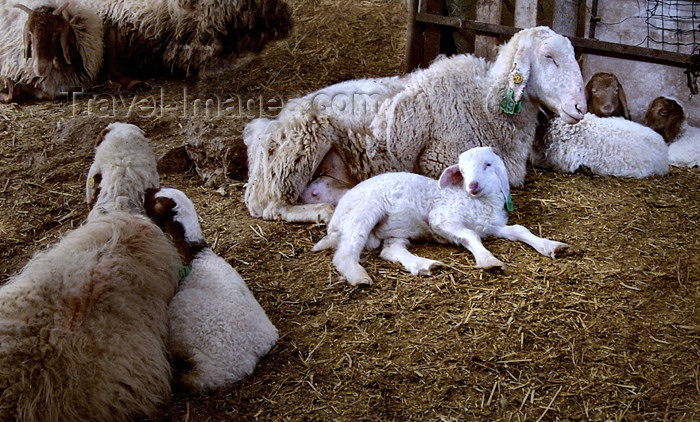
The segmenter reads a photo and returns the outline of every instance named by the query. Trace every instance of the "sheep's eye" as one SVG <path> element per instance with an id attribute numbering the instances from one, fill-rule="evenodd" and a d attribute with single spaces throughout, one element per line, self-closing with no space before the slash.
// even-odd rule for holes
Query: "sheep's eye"
<path id="1" fill-rule="evenodd" d="M 550 55 L 548 54 L 544 56 L 545 58 L 550 59 L 554 62 L 555 66 L 557 64 L 555 59 Z"/>
<path id="2" fill-rule="evenodd" d="M 593 94 L 597 94 L 597 89 L 593 88 L 592 91 Z"/>
<path id="3" fill-rule="evenodd" d="M 489 163 L 488 161 L 486 164 L 485 162 L 485 167 L 490 167 L 491 165 L 490 161 Z"/>
<path id="4" fill-rule="evenodd" d="M 664 117 L 668 116 L 669 112 L 666 110 L 660 110 L 659 113 L 660 116 Z"/>

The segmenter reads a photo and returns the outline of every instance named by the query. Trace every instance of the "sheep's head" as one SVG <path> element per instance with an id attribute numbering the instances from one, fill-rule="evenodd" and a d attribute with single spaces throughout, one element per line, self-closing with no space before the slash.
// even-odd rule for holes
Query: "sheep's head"
<path id="1" fill-rule="evenodd" d="M 143 131 L 135 125 L 123 123 L 113 123 L 101 132 L 96 144 L 95 157 L 88 174 L 86 185 L 86 201 L 92 211 L 95 206 L 107 211 L 118 210 L 139 214 L 144 214 L 144 198 L 148 189 L 157 189 L 159 185 L 159 179 L 156 167 L 156 158 Z"/>
<path id="2" fill-rule="evenodd" d="M 585 87 L 585 93 L 589 112 L 601 117 L 613 117 L 618 116 L 630 119 L 629 109 L 627 103 L 626 95 L 623 88 L 615 74 L 603 72 L 600 72 L 593 75 Z"/>
<path id="3" fill-rule="evenodd" d="M 679 134 L 685 119 L 684 111 L 682 107 L 676 100 L 666 97 L 661 96 L 653 99 L 647 110 L 644 120 L 644 124 L 663 136 L 666 143 L 671 143 Z"/>
<path id="4" fill-rule="evenodd" d="M 476 147 L 462 153 L 459 158 L 458 164 L 453 165 L 444 170 L 439 179 L 439 187 L 444 188 L 452 185 L 463 186 L 467 193 L 475 197 L 486 196 L 501 196 L 504 202 L 508 201 L 510 187 L 506 168 L 502 159 L 495 153 L 491 147 Z"/>
<path id="5" fill-rule="evenodd" d="M 189 265 L 196 255 L 206 246 L 193 203 L 184 193 L 176 189 L 165 188 L 160 190 L 149 190 L 146 196 L 145 205 L 146 213 L 150 219 L 162 229 L 165 233 L 169 235 L 180 254 L 184 265 Z"/>
<path id="6" fill-rule="evenodd" d="M 24 29 L 25 59 L 33 59 L 33 69 L 37 77 L 45 77 L 54 69 L 61 70 L 67 67 L 80 65 L 80 56 L 77 49 L 75 34 L 71 26 L 70 17 L 65 10 L 68 4 L 66 3 L 57 8 L 44 5 L 34 10 L 20 4 L 14 6 L 28 14 Z"/>
<path id="7" fill-rule="evenodd" d="M 582 119 L 587 109 L 584 93 L 584 85 L 580 69 L 575 57 L 573 47 L 568 39 L 545 27 L 537 27 L 520 31 L 505 45 L 497 61 L 496 66 L 508 67 L 508 90 L 513 92 L 513 101 L 517 102 L 525 95 L 534 103 L 543 105 L 555 112 L 566 122 L 572 124 Z M 515 51 L 511 57 L 503 52 Z"/>

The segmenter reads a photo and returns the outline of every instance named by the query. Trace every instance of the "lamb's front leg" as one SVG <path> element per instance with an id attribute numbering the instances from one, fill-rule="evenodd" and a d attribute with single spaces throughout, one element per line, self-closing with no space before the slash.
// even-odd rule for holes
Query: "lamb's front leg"
<path id="1" fill-rule="evenodd" d="M 469 250 L 474 256 L 477 268 L 492 269 L 505 269 L 505 264 L 493 256 L 482 244 L 480 235 L 476 232 L 465 227 L 458 223 L 443 224 L 439 226 L 430 225 L 434 231 L 439 235 L 449 241 L 463 246 Z"/>
<path id="2" fill-rule="evenodd" d="M 530 232 L 526 227 L 519 225 L 512 225 L 508 226 L 505 226 L 499 229 L 494 233 L 496 236 L 508 239 L 512 241 L 521 241 L 531 246 L 541 254 L 555 259 L 557 253 L 560 253 L 568 249 L 569 245 L 565 243 L 555 241 L 539 237 Z"/>
<path id="3" fill-rule="evenodd" d="M 380 257 L 391 262 L 398 262 L 402 264 L 406 270 L 410 272 L 414 275 L 430 275 L 432 267 L 444 265 L 442 262 L 420 257 L 410 253 L 407 248 L 409 240 L 401 238 L 389 238 L 384 240 L 384 245 Z"/>

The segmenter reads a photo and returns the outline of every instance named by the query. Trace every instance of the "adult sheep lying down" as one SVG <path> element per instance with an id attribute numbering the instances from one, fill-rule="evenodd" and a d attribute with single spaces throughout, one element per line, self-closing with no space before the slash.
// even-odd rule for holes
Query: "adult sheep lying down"
<path id="1" fill-rule="evenodd" d="M 567 123 L 578 123 L 586 111 L 583 80 L 570 41 L 545 26 L 520 31 L 501 47 L 495 62 L 489 62 L 471 55 L 459 55 L 438 60 L 427 69 L 419 70 L 405 76 L 343 82 L 289 102 L 274 120 L 259 118 L 248 124 L 243 133 L 248 150 L 249 178 L 244 199 L 251 216 L 301 222 L 328 221 L 334 208 L 329 203 L 313 204 L 298 204 L 309 183 L 319 176 L 331 176 L 351 185 L 378 174 L 391 171 L 408 171 L 438 178 L 442 169 L 457 161 L 459 153 L 475 146 L 491 146 L 504 160 L 511 184 L 520 186 L 524 181 L 527 158 L 534 138 L 537 112 L 541 106 L 553 110 Z M 341 165 L 328 165 L 329 160 Z"/>
<path id="2" fill-rule="evenodd" d="M 112 124 L 97 150 L 88 181 L 88 199 L 94 206 L 85 223 L 64 236 L 60 242 L 34 256 L 19 273 L 0 288 L 0 421 L 126 421 L 145 416 L 155 416 L 156 407 L 170 395 L 170 366 L 166 351 L 168 329 L 167 306 L 175 292 L 180 264 L 179 254 L 166 235 L 143 214 L 145 190 L 159 188 L 155 157 L 141 131 L 133 125 Z"/>

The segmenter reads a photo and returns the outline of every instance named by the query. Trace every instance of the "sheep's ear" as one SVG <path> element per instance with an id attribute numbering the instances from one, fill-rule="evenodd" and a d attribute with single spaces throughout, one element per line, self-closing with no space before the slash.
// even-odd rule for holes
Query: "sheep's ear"
<path id="1" fill-rule="evenodd" d="M 98 169 L 94 168 L 94 163 L 88 174 L 88 178 L 86 182 L 86 201 L 88 206 L 88 210 L 92 210 L 95 204 L 100 193 L 101 187 L 101 182 L 102 176 Z"/>
<path id="2" fill-rule="evenodd" d="M 460 171 L 458 163 L 445 169 L 442 173 L 439 180 L 439 186 L 441 189 L 452 185 L 458 185 L 462 183 L 463 177 Z"/>
<path id="3" fill-rule="evenodd" d="M 32 35 L 28 28 L 25 28 L 24 33 L 24 41 L 25 45 L 24 52 L 24 56 L 25 60 L 27 60 L 31 58 L 32 54 Z"/>
<path id="4" fill-rule="evenodd" d="M 494 162 L 495 170 L 499 183 L 501 192 L 505 201 L 507 202 L 510 194 L 510 186 L 507 171 L 505 165 L 500 158 Z"/>
<path id="5" fill-rule="evenodd" d="M 618 81 L 618 94 L 619 104 L 622 110 L 622 114 L 625 119 L 630 120 L 631 120 L 630 115 L 630 113 L 626 96 L 626 94 L 621 84 Z"/>
<path id="6" fill-rule="evenodd" d="M 509 88 L 514 92 L 513 99 L 516 103 L 520 101 L 525 89 L 529 77 L 531 64 L 532 44 L 528 38 L 521 39 L 515 54 L 510 74 L 508 80 Z"/>
<path id="7" fill-rule="evenodd" d="M 66 22 L 60 33 L 60 41 L 61 47 L 63 51 L 63 56 L 65 61 L 68 65 L 72 65 L 71 54 L 71 41 L 70 37 L 71 33 L 71 29 L 70 25 Z"/>
<path id="8" fill-rule="evenodd" d="M 674 110 L 669 116 L 667 121 L 664 127 L 664 131 L 663 136 L 667 143 L 673 142 L 680 132 L 684 118 L 682 111 L 679 113 Z"/>
<path id="9" fill-rule="evenodd" d="M 592 84 L 594 77 L 595 79 L 595 74 L 588 82 L 585 86 L 584 91 L 585 89 L 585 96 L 587 104 L 591 99 L 592 95 Z"/>
<path id="10" fill-rule="evenodd" d="M 99 133 L 96 139 L 94 147 L 97 148 L 102 142 L 107 133 L 109 133 L 110 129 L 106 128 Z"/>

